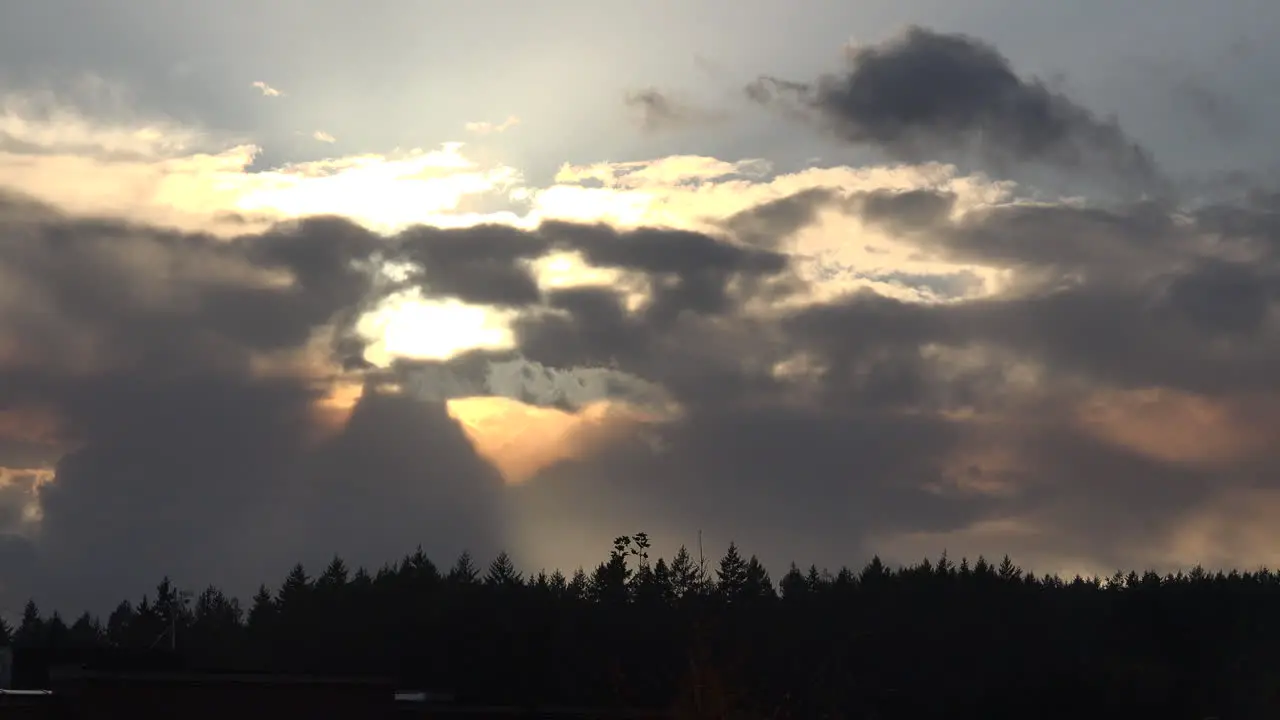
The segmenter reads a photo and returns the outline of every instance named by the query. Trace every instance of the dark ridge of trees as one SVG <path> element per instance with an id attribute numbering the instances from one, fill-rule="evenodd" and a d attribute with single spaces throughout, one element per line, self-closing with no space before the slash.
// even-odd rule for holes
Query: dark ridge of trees
<path id="1" fill-rule="evenodd" d="M 1280 717 L 1280 572 L 1115 573 L 1111 578 L 1036 576 L 1005 558 L 999 563 L 942 558 L 892 570 L 875 557 L 862 570 L 790 567 L 776 582 L 760 562 L 731 544 L 721 560 L 705 565 L 683 548 L 671 558 L 651 558 L 644 533 L 618 538 L 608 558 L 590 572 L 522 574 L 505 553 L 482 565 L 466 554 L 447 567 L 437 565 L 420 550 L 372 573 L 334 558 L 324 569 L 293 568 L 275 590 L 263 585 L 246 606 L 214 587 L 184 594 L 167 579 L 135 602 L 124 601 L 106 618 L 45 616 L 29 602 L 17 627 L 0 623 L 0 636 L 18 648 L 42 651 L 107 648 L 139 652 L 176 645 L 187 666 L 340 675 L 393 675 L 404 687 L 450 690 L 461 700 L 491 704 L 662 707 L 689 717 L 1139 717 L 1184 718 Z"/>

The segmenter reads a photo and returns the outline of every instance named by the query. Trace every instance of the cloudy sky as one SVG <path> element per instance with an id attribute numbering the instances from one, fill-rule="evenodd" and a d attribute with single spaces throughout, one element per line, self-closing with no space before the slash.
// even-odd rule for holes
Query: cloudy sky
<path id="1" fill-rule="evenodd" d="M 0 7 L 0 608 L 8 616 L 29 596 L 69 611 L 139 595 L 167 573 L 186 586 L 215 582 L 239 594 L 278 580 L 293 561 L 380 564 L 420 545 L 444 565 L 465 548 L 484 558 L 505 547 L 527 570 L 595 563 L 616 534 L 647 530 L 664 553 L 702 537 L 714 557 L 733 539 L 781 573 L 789 560 L 822 565 L 1003 553 L 1042 573 L 1280 563 L 1280 194 L 1278 5 L 1268 0 L 1017 3 L 1006 0 L 559 2 L 537 4 L 231 0 L 218 4 L 47 0 Z"/>

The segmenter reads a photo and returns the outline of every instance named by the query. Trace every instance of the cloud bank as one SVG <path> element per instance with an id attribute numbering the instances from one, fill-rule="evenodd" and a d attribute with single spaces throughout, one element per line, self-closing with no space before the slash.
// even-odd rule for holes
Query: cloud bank
<path id="1" fill-rule="evenodd" d="M 816 131 L 890 151 L 899 164 L 776 172 L 766 160 L 685 156 L 564 166 L 549 187 L 530 186 L 515 168 L 472 160 L 460 143 L 435 150 L 333 157 L 262 170 L 249 169 L 257 148 L 166 122 L 96 123 L 79 114 L 13 111 L 0 161 L 0 518 L 9 606 L 30 592 L 65 607 L 98 606 L 141 591 L 163 574 L 243 592 L 300 559 L 380 563 L 420 543 L 434 557 L 509 549 L 526 564 L 568 567 L 593 559 L 615 534 L 643 529 L 672 546 L 704 534 L 713 549 L 733 539 L 775 566 L 792 559 L 837 565 L 877 552 L 888 558 L 1009 552 L 1040 571 L 1106 571 L 1118 565 L 1273 564 L 1279 424 L 1280 194 L 1265 185 L 1214 202 L 1118 193 L 1105 202 L 1055 197 L 1001 177 L 1001 165 L 1041 163 L 1137 185 L 1162 183 L 1157 165 L 1116 123 L 1016 72 L 989 44 L 917 28 L 882 43 L 851 50 L 848 72 L 807 83 L 761 80 L 750 92 L 820 122 Z M 992 175 L 967 174 L 929 155 L 971 144 L 990 161 Z"/>

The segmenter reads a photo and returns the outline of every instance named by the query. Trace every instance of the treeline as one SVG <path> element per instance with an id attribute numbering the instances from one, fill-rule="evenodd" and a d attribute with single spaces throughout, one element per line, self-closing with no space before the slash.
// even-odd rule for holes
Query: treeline
<path id="1" fill-rule="evenodd" d="M 246 608 L 214 587 L 189 596 L 166 579 L 135 603 L 122 602 L 104 622 L 86 614 L 70 623 L 29 603 L 18 628 L 0 627 L 18 648 L 177 648 L 190 665 L 251 670 L 394 676 L 403 686 L 451 691 L 461 699 L 487 703 L 655 706 L 681 708 L 698 717 L 1023 717 L 1075 717 L 1110 710 L 1171 718 L 1276 716 L 1280 706 L 1280 572 L 1119 573 L 1109 578 L 1037 576 L 1010 562 L 930 560 L 893 570 L 876 558 L 859 571 L 792 567 L 775 583 L 761 563 L 733 547 L 709 566 L 682 548 L 672 559 L 650 559 L 647 536 L 619 537 L 609 557 L 591 572 L 521 574 L 505 553 L 481 568 L 466 554 L 444 569 L 419 551 L 377 571 L 351 570 L 337 557 L 316 577 L 297 565 L 274 592 L 264 585 Z"/>

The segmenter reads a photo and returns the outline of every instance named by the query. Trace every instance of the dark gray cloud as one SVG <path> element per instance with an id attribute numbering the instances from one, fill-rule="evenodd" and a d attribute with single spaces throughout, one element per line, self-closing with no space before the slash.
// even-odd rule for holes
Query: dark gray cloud
<path id="1" fill-rule="evenodd" d="M 505 306 L 516 306 L 536 303 L 540 296 L 538 285 L 530 269 L 520 262 L 538 257 L 548 252 L 549 245 L 545 239 L 505 226 L 485 225 L 461 230 L 444 230 L 433 228 L 414 228 L 400 236 L 400 257 L 413 263 L 419 268 L 421 282 L 426 293 L 437 296 L 451 296 L 467 302 Z"/>
<path id="2" fill-rule="evenodd" d="M 336 218 L 316 218 L 229 240 L 69 216 L 11 198 L 0 216 L 0 271 L 16 281 L 0 306 L 0 407 L 10 412 L 50 411 L 57 419 L 58 478 L 41 493 L 46 518 L 35 544 L 12 543 L 29 582 L 60 603 L 99 604 L 147 586 L 159 572 L 246 589 L 294 560 L 343 552 L 359 562 L 378 562 L 419 543 L 437 555 L 520 542 L 516 529 L 553 538 L 575 527 L 601 540 L 634 526 L 686 540 L 699 527 L 713 540 L 752 543 L 774 564 L 796 557 L 835 564 L 881 549 L 884 536 L 959 532 L 976 522 L 1027 516 L 1056 534 L 1052 549 L 1107 562 L 1142 561 L 1115 549 L 1152 543 L 1227 487 L 1246 487 L 1240 468 L 1171 463 L 1087 432 L 1076 420 L 1081 392 L 1159 387 L 1230 404 L 1272 396 L 1280 343 L 1275 321 L 1280 268 L 1269 193 L 1179 214 L 1155 205 L 1010 204 L 952 216 L 953 197 L 924 191 L 838 195 L 814 191 L 750 210 L 728 223 L 746 243 L 685 231 L 548 223 L 535 230 L 419 228 L 382 238 Z M 427 292 L 518 306 L 517 351 L 469 353 L 446 363 L 408 363 L 350 374 L 367 389 L 349 417 L 337 418 L 322 403 L 336 371 L 323 364 L 262 369 L 270 353 L 300 348 L 336 327 L 324 356 L 343 361 L 360 351 L 341 330 L 386 290 L 367 269 L 375 257 L 414 262 Z M 752 304 L 784 292 L 801 298 L 779 239 L 811 219 L 811 208 L 827 202 L 879 224 L 929 254 L 1011 270 L 1019 280 L 985 298 L 934 304 L 909 303 L 863 291 L 827 302 L 763 312 Z M 612 439 L 516 488 L 507 487 L 448 415 L 442 401 L 489 391 L 570 410 L 583 404 L 552 377 L 575 368 L 610 368 L 594 397 L 626 395 L 642 380 L 659 386 L 683 407 L 680 417 Z M 523 263 L 544 252 L 568 249 L 653 284 L 649 304 L 629 305 L 619 286 L 529 291 Z M 990 444 L 1016 448 L 1023 464 L 1010 468 L 970 454 Z M 580 537 L 554 558 L 525 549 L 531 560 L 560 564 L 588 560 Z M 1267 456 L 1238 460 L 1257 471 L 1280 464 Z M 1008 486 L 1000 492 L 966 489 L 965 482 Z M 1016 379 L 1023 365 L 1038 368 L 1030 385 Z M 1249 417 L 1276 417 L 1265 401 Z"/>
<path id="3" fill-rule="evenodd" d="M 904 191 L 888 191 L 882 190 L 860 193 L 851 198 L 852 203 L 865 219 L 874 223 L 884 223 L 894 230 L 907 231 L 934 227 L 946 218 L 953 208 L 957 198 L 953 192 L 922 189 Z"/>
<path id="4" fill-rule="evenodd" d="M 734 244 L 702 233 L 652 228 L 621 231 L 602 225 L 587 226 L 547 221 L 540 230 L 558 246 L 580 251 L 591 265 L 639 273 L 648 277 L 653 285 L 646 313 L 660 321 L 669 321 L 686 310 L 704 315 L 728 312 L 747 295 L 759 291 L 772 280 L 782 278 L 789 266 L 787 255 L 782 253 Z"/>
<path id="5" fill-rule="evenodd" d="M 786 240 L 796 232 L 816 222 L 820 210 L 836 203 L 840 193 L 830 188 L 814 188 L 800 191 L 747 209 L 737 213 L 724 222 L 724 226 L 739 239 L 748 244 L 776 249 L 776 243 Z"/>
<path id="6" fill-rule="evenodd" d="M 0 408 L 19 423 L 42 412 L 56 419 L 52 436 L 32 440 L 0 424 L 7 452 L 0 464 L 17 467 L 39 457 L 58 458 L 55 481 L 40 492 L 44 516 L 33 550 L 36 569 L 57 568 L 35 588 L 32 573 L 13 582 L 61 605 L 94 607 L 144 588 L 165 572 L 190 583 L 211 580 L 243 593 L 299 557 L 317 561 L 337 551 L 357 562 L 380 562 L 419 543 L 446 557 L 465 548 L 485 554 L 504 544 L 502 477 L 474 449 L 443 403 L 451 397 L 501 393 L 536 404 L 575 409 L 589 396 L 645 397 L 646 390 L 628 377 L 581 371 L 597 388 L 570 388 L 555 368 L 522 365 L 520 383 L 507 376 L 512 354 L 471 353 L 455 359 L 429 378 L 411 363 L 380 372 L 365 367 L 354 322 L 386 294 L 412 282 L 429 295 L 494 305 L 540 306 L 543 298 L 525 262 L 553 250 L 579 250 L 593 263 L 652 280 L 654 298 L 639 320 L 657 332 L 685 318 L 729 315 L 750 288 L 786 271 L 786 256 L 695 233 L 552 223 L 530 232 L 490 225 L 463 229 L 415 228 L 384 238 L 341 218 L 310 218 L 227 240 L 107 219 L 74 217 L 14 196 L 0 202 L 0 272 L 7 290 L 0 298 Z M 326 405 L 326 397 L 346 366 L 347 382 L 365 382 L 365 392 L 349 415 Z M 593 322 L 589 290 L 554 292 L 545 305 Z M 410 263 L 414 270 L 405 282 L 385 282 L 373 270 L 385 259 Z M 433 387 L 396 394 L 390 384 L 424 379 Z M 7 493 L 29 495 L 30 483 L 14 475 Z M 6 505 L 5 528 L 17 524 L 18 498 Z M 618 321 L 599 305 L 596 325 Z M 605 335 L 597 341 L 616 350 L 620 337 Z"/>
<path id="7" fill-rule="evenodd" d="M 548 306 L 561 313 L 529 316 L 519 319 L 515 326 L 523 353 L 536 361 L 555 366 L 610 364 L 619 354 L 635 362 L 648 358 L 651 340 L 649 329 L 626 310 L 625 299 L 614 288 L 597 286 L 568 288 L 548 293 Z"/>
<path id="8" fill-rule="evenodd" d="M 937 234 L 941 249 L 954 257 L 991 261 L 1005 266 L 1032 269 L 1055 269 L 1060 275 L 1071 272 L 1118 276 L 1128 279 L 1184 258 L 1195 238 L 1168 211 L 1155 204 L 1140 203 L 1114 208 L 1085 207 L 1057 204 L 1035 204 L 1004 206 L 975 212 Z"/>
<path id="9" fill-rule="evenodd" d="M 316 555 L 318 538 L 330 538 L 327 552 L 385 562 L 420 543 L 436 555 L 454 553 L 466 548 L 478 553 L 492 553 L 509 542 L 504 537 L 501 476 L 488 462 L 476 456 L 461 428 L 447 413 L 443 402 L 368 391 L 357 404 L 343 431 L 311 454 L 299 480 L 305 483 L 306 497 L 300 505 L 308 511 L 293 515 L 293 554 L 300 557 Z"/>
<path id="10" fill-rule="evenodd" d="M 689 411 L 680 421 L 658 428 L 660 453 L 625 444 L 549 471 L 524 493 L 550 531 L 567 517 L 539 492 L 584 499 L 616 522 L 686 533 L 693 525 L 722 540 L 750 538 L 773 563 L 804 552 L 835 561 L 834 545 L 873 551 L 882 535 L 959 532 L 976 521 L 1028 516 L 1054 538 L 1050 548 L 1024 544 L 1027 552 L 1058 553 L 1102 563 L 1150 562 L 1146 553 L 1226 489 L 1252 486 L 1255 468 L 1280 466 L 1280 457 L 1242 458 L 1209 468 L 1166 459 L 1092 434 L 1078 419 L 1082 391 L 1141 392 L 1157 387 L 1231 405 L 1275 394 L 1274 363 L 1280 360 L 1280 327 L 1276 327 L 1280 265 L 1240 254 L 1258 242 L 1257 210 L 1244 203 L 1218 206 L 1197 221 L 1148 203 L 1103 209 L 1067 204 L 1012 205 L 945 218 L 949 195 L 922 192 L 854 195 L 849 209 L 888 224 L 932 253 L 1013 270 L 1025 280 L 984 299 L 936 304 L 909 303 L 866 291 L 764 320 L 733 312 L 660 326 L 625 307 L 611 288 L 578 289 L 553 298 L 560 315 L 531 314 L 518 325 L 521 349 L 549 363 L 607 362 L 668 386 Z M 1009 484 L 999 493 L 954 487 L 957 457 L 992 444 L 1018 454 L 1023 464 L 1012 470 L 978 460 L 968 466 L 975 479 Z M 780 361 L 803 359 L 790 376 L 772 372 Z M 1026 366 L 1037 368 L 1032 387 L 1015 380 Z M 974 414 L 997 420 L 969 422 L 958 418 Z"/>
<path id="11" fill-rule="evenodd" d="M 1057 375 L 1083 377 L 1101 385 L 1128 388 L 1158 386 L 1205 394 L 1239 394 L 1265 391 L 1273 384 L 1265 368 L 1279 348 L 1273 327 L 1265 321 L 1275 297 L 1275 269 L 1260 272 L 1236 263 L 1207 261 L 1191 264 L 1171 277 L 1126 285 L 1108 280 L 1033 288 L 1025 293 L 933 306 L 906 302 L 863 292 L 840 303 L 803 311 L 788 321 L 792 342 L 818 350 L 832 364 L 833 379 L 854 381 L 880 392 L 880 384 L 867 381 L 867 373 L 883 364 L 900 373 L 901 356 L 914 356 L 919 347 L 931 343 L 960 348 L 973 344 L 1003 348 L 1013 356 L 1043 363 Z M 1210 341 L 1224 333 L 1243 340 L 1232 348 L 1217 347 Z M 914 392 L 899 396 L 895 404 L 910 406 L 928 399 Z M 937 364 L 917 357 L 911 364 L 930 372 Z M 954 378 L 948 378 L 946 389 L 954 389 Z M 903 386 L 916 392 L 921 386 Z M 846 372 L 859 365 L 859 373 Z"/>
<path id="12" fill-rule="evenodd" d="M 666 547 L 684 542 L 694 547 L 698 529 L 706 532 L 708 555 L 715 558 L 731 538 L 759 553 L 766 562 L 777 566 L 799 556 L 820 563 L 855 562 L 867 548 L 865 541 L 872 533 L 909 527 L 945 530 L 959 527 L 991 508 L 984 502 L 939 497 L 923 489 L 958 438 L 955 426 L 932 419 L 782 407 L 759 395 L 754 408 L 743 399 L 753 388 L 723 386 L 715 393 L 724 406 L 703 406 L 690 416 L 656 430 L 657 442 L 619 442 L 580 461 L 559 465 L 517 491 L 518 501 L 535 530 L 553 539 L 569 528 L 562 541 L 585 535 L 604 542 L 612 527 L 645 527 Z M 564 554 L 580 562 L 595 557 L 593 548 L 584 554 L 571 545 Z"/>
<path id="13" fill-rule="evenodd" d="M 776 252 L 741 246 L 701 233 L 653 228 L 619 231 L 607 226 L 548 221 L 532 233 L 507 226 L 485 225 L 461 229 L 413 228 L 397 236 L 390 245 L 389 256 L 413 264 L 411 282 L 419 283 L 426 294 L 494 306 L 525 306 L 537 304 L 542 296 L 528 262 L 555 250 L 581 252 L 591 265 L 641 274 L 657 282 L 651 307 L 654 313 L 715 312 L 729 303 L 730 284 L 777 276 L 787 269 L 787 256 Z"/>
<path id="14" fill-rule="evenodd" d="M 993 45 L 963 34 L 944 34 L 913 25 L 898 36 L 882 43 L 849 48 L 847 72 L 825 76 L 812 83 L 761 77 L 747 87 L 748 98 L 763 103 L 799 101 L 801 107 L 815 114 L 837 137 L 854 144 L 871 145 L 908 160 L 933 159 L 938 152 L 974 150 L 995 166 L 1005 168 L 1016 162 L 1038 162 L 1075 171 L 1101 168 L 1114 176 L 1150 189 L 1161 185 L 1160 172 L 1149 154 L 1113 120 L 1103 119 L 1040 80 L 1018 76 L 1007 59 Z"/>
<path id="15" fill-rule="evenodd" d="M 261 366 L 275 352 L 298 352 L 328 329 L 339 338 L 374 290 L 372 274 L 363 267 L 387 242 L 347 221 L 319 217 L 229 241 L 104 220 L 77 219 L 10 197 L 0 215 L 0 273 L 13 282 L 0 305 L 0 406 L 17 418 L 43 411 L 56 418 L 56 480 L 40 491 L 44 515 L 34 553 L 40 567 L 52 570 L 44 583 L 23 588 L 62 605 L 103 607 L 109 600 L 138 592 L 166 572 L 193 584 L 214 579 L 242 593 L 297 558 L 347 551 L 363 562 L 378 562 L 421 541 L 446 554 L 468 546 L 487 552 L 502 544 L 496 473 L 478 457 L 439 403 L 368 393 L 345 423 L 322 404 L 332 379 L 320 355 L 310 371 L 279 358 L 274 372 Z M 435 512 L 438 522 L 421 523 Z"/>

